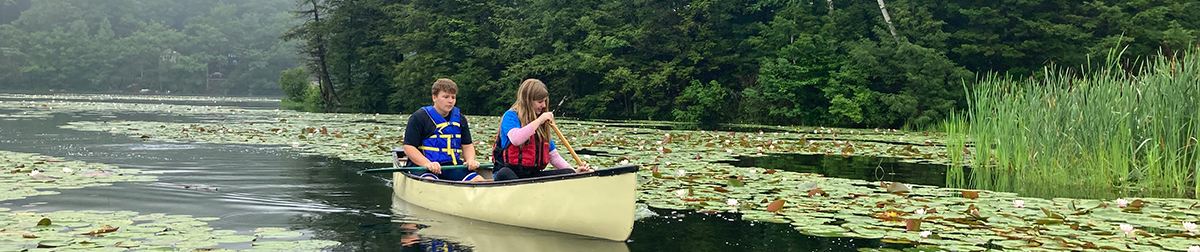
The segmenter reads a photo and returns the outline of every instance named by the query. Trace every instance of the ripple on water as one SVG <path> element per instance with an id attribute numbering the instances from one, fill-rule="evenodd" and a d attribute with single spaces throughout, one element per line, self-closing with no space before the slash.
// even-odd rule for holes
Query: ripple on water
<path id="1" fill-rule="evenodd" d="M 148 144 L 127 144 L 131 145 L 130 150 L 180 150 L 195 149 L 196 146 L 189 144 Z"/>
<path id="2" fill-rule="evenodd" d="M 264 212 L 235 212 L 222 215 L 216 222 L 239 225 L 240 226 L 282 227 L 286 227 L 294 220 L 299 219 L 312 218 L 313 213 L 286 211 L 266 211 Z"/>

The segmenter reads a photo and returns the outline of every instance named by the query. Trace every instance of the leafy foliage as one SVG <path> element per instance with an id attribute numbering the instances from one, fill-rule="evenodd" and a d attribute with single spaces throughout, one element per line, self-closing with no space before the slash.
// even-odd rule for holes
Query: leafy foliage
<path id="1" fill-rule="evenodd" d="M 728 115 L 726 111 L 730 111 L 730 105 L 727 98 L 731 96 L 730 92 L 714 80 L 706 84 L 697 83 L 697 80 L 693 80 L 693 83 L 687 87 L 681 95 L 677 97 L 675 103 L 684 109 L 677 109 L 672 112 L 676 120 L 681 121 L 697 123 L 703 127 L 710 128 L 715 128 L 718 122 L 725 121 Z"/>
<path id="2" fill-rule="evenodd" d="M 891 35 L 876 2 L 819 1 L 574 1 L 417 1 L 388 3 L 380 1 L 320 1 L 329 17 L 313 30 L 337 42 L 330 42 L 331 78 L 337 89 L 354 93 L 341 95 L 348 110 L 366 112 L 406 112 L 428 103 L 422 91 L 436 78 L 453 78 L 460 84 L 459 106 L 474 113 L 499 114 L 511 104 L 517 84 L 528 77 L 546 81 L 559 114 L 586 118 L 683 120 L 698 122 L 717 106 L 704 100 L 722 100 L 721 113 L 740 115 L 716 122 L 883 127 L 927 127 L 945 118 L 949 111 L 965 109 L 964 87 L 976 81 L 974 72 L 1000 72 L 1023 78 L 1033 76 L 1043 64 L 1086 65 L 1088 56 L 1120 42 L 1131 46 L 1130 60 L 1196 41 L 1200 8 L 1189 2 L 1165 1 L 1072 2 L 1056 1 L 1011 1 L 993 2 L 897 0 L 887 3 L 897 35 Z"/>
<path id="3" fill-rule="evenodd" d="M 126 92 L 142 88 L 230 94 L 274 94 L 279 72 L 295 67 L 294 48 L 299 47 L 304 67 L 320 79 L 319 94 L 325 111 L 408 113 L 428 103 L 424 90 L 437 78 L 451 78 L 460 85 L 458 106 L 471 113 L 496 115 L 508 108 L 522 79 L 537 78 L 547 83 L 559 115 L 602 119 L 697 119 L 675 113 L 693 111 L 695 98 L 680 98 L 714 81 L 727 91 L 723 112 L 740 115 L 719 122 L 869 127 L 925 127 L 944 119 L 949 111 L 966 109 L 962 86 L 972 86 L 978 76 L 996 72 L 1016 78 L 1041 78 L 1044 65 L 1077 66 L 1099 64 L 1090 61 L 1114 46 L 1128 47 L 1123 59 L 1129 66 L 1155 55 L 1171 55 L 1195 45 L 1200 35 L 1200 4 L 1189 1 L 1093 1 L 1009 0 L 986 2 L 951 0 L 886 0 L 891 22 L 884 22 L 881 1 L 678 0 L 666 1 L 545 1 L 313 0 L 225 1 L 220 4 L 179 0 L 154 2 L 121 0 L 113 1 L 18 1 L 6 2 L 0 13 L 24 8 L 19 17 L 0 25 L 0 84 L 10 88 Z M 224 76 L 214 82 L 202 77 L 219 68 Z"/>
<path id="4" fill-rule="evenodd" d="M 293 44 L 280 41 L 277 36 L 297 22 L 287 12 L 292 6 L 291 0 L 248 1 L 224 1 L 222 5 L 196 1 L 150 1 L 119 0 L 115 1 L 20 1 L 4 3 L 4 13 L 19 12 L 10 23 L 0 23 L 0 85 L 9 90 L 92 92 L 138 92 L 144 88 L 150 91 L 239 95 L 280 94 L 277 82 L 280 71 L 295 67 Z"/>

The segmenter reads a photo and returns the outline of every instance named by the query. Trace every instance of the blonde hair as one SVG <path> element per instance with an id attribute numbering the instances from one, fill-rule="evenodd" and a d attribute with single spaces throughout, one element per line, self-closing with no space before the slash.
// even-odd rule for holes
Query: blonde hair
<path id="1" fill-rule="evenodd" d="M 526 126 L 540 115 L 534 108 L 534 102 L 548 99 L 548 91 L 544 83 L 537 79 L 528 79 L 522 82 L 518 89 L 516 102 L 512 106 L 510 110 L 516 111 L 522 127 Z M 548 123 L 543 123 L 536 131 L 539 138 L 543 141 L 550 141 L 550 129 Z"/>

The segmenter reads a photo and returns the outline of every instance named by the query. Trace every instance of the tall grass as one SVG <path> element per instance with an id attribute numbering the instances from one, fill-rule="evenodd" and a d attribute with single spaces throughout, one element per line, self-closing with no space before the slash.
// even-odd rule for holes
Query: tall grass
<path id="1" fill-rule="evenodd" d="M 946 177 L 948 185 L 962 185 L 966 184 L 964 172 L 962 166 L 966 164 L 966 152 L 965 154 L 967 140 L 965 136 L 967 135 L 967 130 L 969 125 L 965 117 L 958 113 L 952 112 L 949 116 L 942 124 L 945 133 L 949 136 L 946 140 L 947 153 L 952 162 L 948 167 Z"/>
<path id="2" fill-rule="evenodd" d="M 1076 73 L 1069 70 L 1047 68 L 1043 77 L 1020 80 L 993 75 L 984 78 L 969 95 L 968 131 L 974 144 L 969 182 L 950 185 L 1016 192 L 1033 196 L 1109 197 L 1114 196 L 1154 196 L 1185 197 L 1196 196 L 1200 189 L 1196 174 L 1200 171 L 1200 154 L 1196 145 L 1200 132 L 1200 58 L 1200 53 L 1187 53 L 1180 57 L 1158 57 L 1132 67 L 1123 67 L 1118 61 L 1120 53 L 1113 50 L 1104 64 Z M 962 139 L 949 141 L 966 141 L 966 134 L 950 134 Z"/>

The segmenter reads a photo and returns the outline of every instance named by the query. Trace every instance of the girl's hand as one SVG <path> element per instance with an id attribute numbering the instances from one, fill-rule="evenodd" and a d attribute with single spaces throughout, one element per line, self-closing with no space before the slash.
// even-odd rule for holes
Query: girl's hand
<path id="1" fill-rule="evenodd" d="M 541 120 L 542 120 L 546 122 L 553 122 L 554 118 L 553 112 L 544 112 L 536 119 Z"/>
<path id="2" fill-rule="evenodd" d="M 588 172 L 592 171 L 589 164 L 584 162 L 582 166 L 578 168 L 574 168 L 575 172 L 578 173 Z"/>

